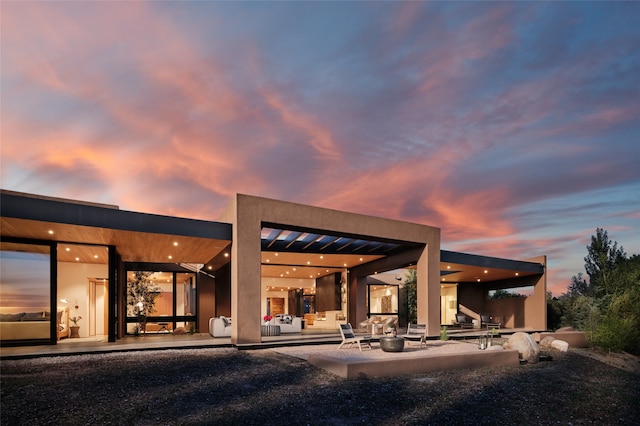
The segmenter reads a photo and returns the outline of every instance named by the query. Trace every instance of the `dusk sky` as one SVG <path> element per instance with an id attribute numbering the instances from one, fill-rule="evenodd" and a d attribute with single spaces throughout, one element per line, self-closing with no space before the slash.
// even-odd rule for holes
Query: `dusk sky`
<path id="1" fill-rule="evenodd" d="M 640 2 L 32 2 L 1 2 L 1 188 L 10 190 L 120 205 L 121 209 L 215 220 L 236 192 L 419 223 L 442 228 L 442 249 L 519 259 L 548 255 L 548 288 L 558 295 L 565 291 L 571 276 L 583 271 L 587 244 L 600 226 L 631 255 L 640 252 Z"/>

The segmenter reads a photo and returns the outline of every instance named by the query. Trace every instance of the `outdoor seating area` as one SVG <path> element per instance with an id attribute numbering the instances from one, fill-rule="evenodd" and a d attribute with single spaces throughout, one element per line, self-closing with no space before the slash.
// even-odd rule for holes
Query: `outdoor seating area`
<path id="1" fill-rule="evenodd" d="M 476 341 L 451 341 L 429 340 L 423 345 L 406 347 L 400 352 L 392 352 L 384 351 L 381 345 L 375 341 L 369 341 L 370 350 L 360 351 L 354 349 L 346 350 L 341 346 L 331 345 L 291 346 L 273 348 L 277 352 L 307 360 L 311 364 L 344 378 L 352 379 L 391 376 L 457 369 L 510 366 L 519 366 L 519 356 L 517 350 L 479 350 L 478 346 Z M 381 336 L 380 341 L 385 338 Z"/>

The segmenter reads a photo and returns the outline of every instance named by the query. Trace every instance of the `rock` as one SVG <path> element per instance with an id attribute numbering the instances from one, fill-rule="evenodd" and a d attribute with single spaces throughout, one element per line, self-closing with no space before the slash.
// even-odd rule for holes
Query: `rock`
<path id="1" fill-rule="evenodd" d="M 551 347 L 554 340 L 556 340 L 554 337 L 550 336 L 546 336 L 540 341 L 539 346 L 542 347 Z"/>
<path id="2" fill-rule="evenodd" d="M 523 332 L 517 332 L 512 335 L 509 338 L 503 345 L 505 349 L 514 349 L 518 351 L 521 359 L 531 363 L 537 363 L 539 358 L 539 349 L 538 345 L 532 337 L 531 335 Z"/>
<path id="3" fill-rule="evenodd" d="M 552 347 L 562 352 L 567 352 L 569 347 L 569 346 L 568 342 L 562 340 L 556 339 L 551 342 L 551 347 Z"/>
<path id="4" fill-rule="evenodd" d="M 177 327 L 173 332 L 174 335 L 183 335 L 187 333 L 185 328 L 183 327 Z"/>
<path id="5" fill-rule="evenodd" d="M 577 331 L 572 327 L 563 327 L 556 330 L 556 333 L 571 332 Z"/>
<path id="6" fill-rule="evenodd" d="M 492 351 L 499 350 L 503 350 L 504 348 L 500 345 L 493 345 L 485 349 L 488 350 L 494 350 Z"/>

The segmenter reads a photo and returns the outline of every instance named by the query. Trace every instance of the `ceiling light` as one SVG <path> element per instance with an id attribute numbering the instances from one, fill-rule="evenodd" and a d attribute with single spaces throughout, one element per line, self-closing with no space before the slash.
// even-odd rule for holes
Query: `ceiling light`
<path id="1" fill-rule="evenodd" d="M 477 281 L 478 282 L 482 281 L 478 278 Z"/>
<path id="2" fill-rule="evenodd" d="M 227 253 L 225 253 L 224 256 L 227 257 L 230 255 Z"/>
<path id="3" fill-rule="evenodd" d="M 359 258 L 360 261 L 364 261 L 363 260 L 362 256 L 361 258 Z"/>
<path id="4" fill-rule="evenodd" d="M 65 250 L 68 252 L 71 250 L 68 246 Z"/>
<path id="5" fill-rule="evenodd" d="M 53 230 L 49 230 L 48 232 L 51 236 L 52 234 L 53 236 L 54 232 Z"/>
<path id="6" fill-rule="evenodd" d="M 208 266 L 208 269 L 211 270 L 212 270 L 212 266 Z"/>
<path id="7" fill-rule="evenodd" d="M 447 269 L 451 269 L 451 266 L 449 265 L 448 264 Z"/>
<path id="8" fill-rule="evenodd" d="M 487 274 L 488 272 L 488 270 L 484 270 L 484 273 Z"/>
<path id="9" fill-rule="evenodd" d="M 312 263 L 309 261 L 307 261 L 307 265 L 310 265 Z"/>
<path id="10" fill-rule="evenodd" d="M 75 260 L 78 261 L 81 259 L 78 257 L 76 257 Z"/>
<path id="11" fill-rule="evenodd" d="M 518 276 L 520 274 L 517 272 L 516 271 L 515 276 Z"/>
<path id="12" fill-rule="evenodd" d="M 98 255 L 94 255 L 94 257 L 96 260 L 99 256 Z"/>
<path id="13" fill-rule="evenodd" d="M 276 253 L 275 252 L 275 256 L 278 256 L 280 254 Z"/>
<path id="14" fill-rule="evenodd" d="M 174 242 L 173 244 L 174 246 L 178 246 L 178 242 Z"/>
<path id="15" fill-rule="evenodd" d="M 168 259 L 172 259 L 172 255 L 170 255 L 169 254 Z"/>
<path id="16" fill-rule="evenodd" d="M 268 259 L 266 259 L 266 263 L 269 263 L 271 261 Z"/>
<path id="17" fill-rule="evenodd" d="M 323 259 L 325 257 L 322 255 L 321 254 L 320 259 Z"/>

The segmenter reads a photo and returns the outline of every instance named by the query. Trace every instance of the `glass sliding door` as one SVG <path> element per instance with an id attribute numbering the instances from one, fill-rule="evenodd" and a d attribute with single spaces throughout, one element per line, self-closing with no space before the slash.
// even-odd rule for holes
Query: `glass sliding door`
<path id="1" fill-rule="evenodd" d="M 17 243 L 2 241 L 0 245 L 0 339 L 4 342 L 10 342 L 44 340 L 54 341 L 53 333 L 55 329 L 51 322 L 56 320 L 56 314 L 52 315 L 51 296 L 51 246 L 42 244 Z"/>

